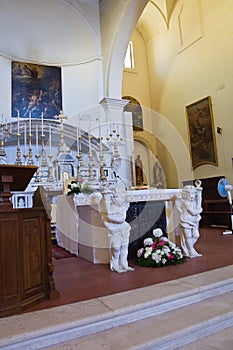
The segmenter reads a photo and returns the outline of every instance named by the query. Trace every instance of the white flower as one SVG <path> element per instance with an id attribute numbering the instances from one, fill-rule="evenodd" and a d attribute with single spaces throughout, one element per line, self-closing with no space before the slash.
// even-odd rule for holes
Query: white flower
<path id="1" fill-rule="evenodd" d="M 168 238 L 166 237 L 161 238 L 164 240 L 162 241 L 169 242 Z"/>
<path id="2" fill-rule="evenodd" d="M 161 257 L 159 253 L 158 255 L 158 251 L 154 252 L 152 255 L 152 259 L 157 263 L 159 263 L 161 261 Z"/>
<path id="3" fill-rule="evenodd" d="M 167 261 L 167 260 L 163 258 L 162 260 L 162 264 L 165 265 Z"/>
<path id="4" fill-rule="evenodd" d="M 75 188 L 79 187 L 77 183 L 71 183 L 71 189 L 75 189 Z"/>
<path id="5" fill-rule="evenodd" d="M 176 244 L 172 242 L 169 242 L 169 246 L 173 249 L 177 248 L 176 247 Z"/>
<path id="6" fill-rule="evenodd" d="M 156 237 L 161 237 L 163 234 L 162 230 L 159 228 L 153 230 L 153 235 Z"/>
<path id="7" fill-rule="evenodd" d="M 146 247 L 145 250 L 147 252 L 152 253 L 152 247 Z"/>
<path id="8" fill-rule="evenodd" d="M 171 251 L 169 247 L 167 246 L 163 246 L 162 250 L 163 250 L 166 255 L 169 255 L 167 254 Z"/>
<path id="9" fill-rule="evenodd" d="M 152 250 L 152 248 L 150 247 L 146 247 L 145 249 L 144 258 L 147 258 L 150 254 L 151 256 Z"/>
<path id="10" fill-rule="evenodd" d="M 146 238 L 144 241 L 144 246 L 148 245 L 152 245 L 153 241 L 152 238 Z"/>
<path id="11" fill-rule="evenodd" d="M 181 250 L 177 250 L 175 253 L 178 259 L 179 259 L 183 258 L 183 254 L 182 254 Z"/>

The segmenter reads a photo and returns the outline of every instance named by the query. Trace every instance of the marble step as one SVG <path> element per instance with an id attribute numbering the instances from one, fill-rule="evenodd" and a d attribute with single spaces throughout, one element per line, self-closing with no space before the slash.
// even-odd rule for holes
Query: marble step
<path id="1" fill-rule="evenodd" d="M 233 291 L 223 295 L 215 297 L 171 311 L 128 324 L 110 329 L 84 337 L 68 341 L 45 348 L 47 350 L 83 349 L 94 350 L 134 350 L 150 350 L 154 349 L 165 350 L 188 350 L 191 344 L 195 350 L 200 350 L 201 343 L 205 350 L 205 336 L 209 337 L 217 332 L 219 340 L 220 331 L 233 328 L 233 311 L 228 311 L 233 309 Z M 215 341 L 211 343 L 209 339 L 209 344 L 215 349 Z"/>
<path id="2" fill-rule="evenodd" d="M 86 349 L 90 350 L 109 349 L 113 350 L 140 349 L 175 349 L 179 346 L 184 345 L 210 334 L 214 334 L 233 325 L 233 290 L 232 265 L 223 268 L 147 287 L 82 302 L 0 319 L 0 349 L 22 349 L 27 350 L 34 349 Z"/>

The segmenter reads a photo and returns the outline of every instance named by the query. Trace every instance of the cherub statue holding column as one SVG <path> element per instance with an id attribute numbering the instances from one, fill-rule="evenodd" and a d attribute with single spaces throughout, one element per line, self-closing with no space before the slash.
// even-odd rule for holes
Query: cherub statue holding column
<path id="1" fill-rule="evenodd" d="M 125 201 L 125 197 L 124 192 L 126 191 L 124 182 L 120 181 L 116 175 L 116 171 L 121 164 L 121 160 L 118 156 L 116 159 L 113 157 L 111 165 L 117 181 L 115 191 L 103 191 L 101 201 L 100 199 L 99 208 L 103 222 L 109 233 L 110 247 L 111 252 L 110 265 L 110 269 L 120 273 L 134 270 L 133 268 L 129 267 L 127 258 L 128 256 L 128 251 L 129 239 L 131 227 L 125 220 L 127 211 L 129 206 L 129 202 Z"/>
<path id="2" fill-rule="evenodd" d="M 202 198 L 202 192 L 201 181 L 197 180 L 195 183 L 196 186 L 190 185 L 185 186 L 182 191 L 182 198 L 176 200 L 176 205 L 181 215 L 180 219 L 181 235 L 180 234 L 181 240 L 181 245 L 184 255 L 188 257 L 193 258 L 201 256 L 203 254 L 199 254 L 195 249 L 194 246 L 200 236 L 199 231 L 199 222 L 201 218 L 202 206 L 201 208 Z"/>

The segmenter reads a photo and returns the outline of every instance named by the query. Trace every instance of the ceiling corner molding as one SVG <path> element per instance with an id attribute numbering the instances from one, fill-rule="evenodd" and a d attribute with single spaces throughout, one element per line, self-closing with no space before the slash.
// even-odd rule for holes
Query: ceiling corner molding
<path id="1" fill-rule="evenodd" d="M 55 62 L 56 63 L 49 61 L 41 61 L 33 60 L 23 57 L 12 56 L 4 53 L 0 51 L 0 57 L 1 57 L 7 60 L 12 61 L 25 62 L 33 64 L 45 65 L 50 66 L 57 66 L 63 68 L 61 67 L 76 66 L 84 65 L 97 61 L 102 61 L 102 56 L 98 56 L 92 57 L 86 59 L 80 60 L 74 61 L 76 60 L 71 61 L 67 61 Z"/>

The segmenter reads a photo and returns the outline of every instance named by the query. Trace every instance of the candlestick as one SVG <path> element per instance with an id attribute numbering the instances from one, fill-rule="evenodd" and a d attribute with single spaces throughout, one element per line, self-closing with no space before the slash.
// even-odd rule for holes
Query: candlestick
<path id="1" fill-rule="evenodd" d="M 49 153 L 51 156 L 51 144 L 52 146 L 51 139 L 52 139 L 51 132 L 51 126 L 50 124 L 49 131 Z"/>
<path id="2" fill-rule="evenodd" d="M 79 155 L 79 129 L 77 126 L 77 155 Z"/>
<path id="3" fill-rule="evenodd" d="M 92 154 L 91 143 L 91 135 L 89 135 L 89 154 L 91 155 Z"/>
<path id="4" fill-rule="evenodd" d="M 19 124 L 20 118 L 19 111 L 17 111 L 17 134 L 19 134 Z"/>
<path id="5" fill-rule="evenodd" d="M 99 135 L 100 149 L 100 155 L 102 155 L 102 140 L 101 131 L 100 120 L 99 122 Z"/>
<path id="6" fill-rule="evenodd" d="M 31 136 L 31 112 L 29 112 L 29 133 Z"/>
<path id="7" fill-rule="evenodd" d="M 38 156 L 38 125 L 36 125 L 36 153 Z"/>
<path id="8" fill-rule="evenodd" d="M 5 119 L 5 129 L 6 133 L 8 130 L 8 126 L 7 119 Z"/>
<path id="9" fill-rule="evenodd" d="M 43 111 L 41 114 L 41 133 L 43 136 Z"/>
<path id="10" fill-rule="evenodd" d="M 24 126 L 24 153 L 26 156 L 26 152 L 27 140 L 26 127 L 26 123 Z"/>

